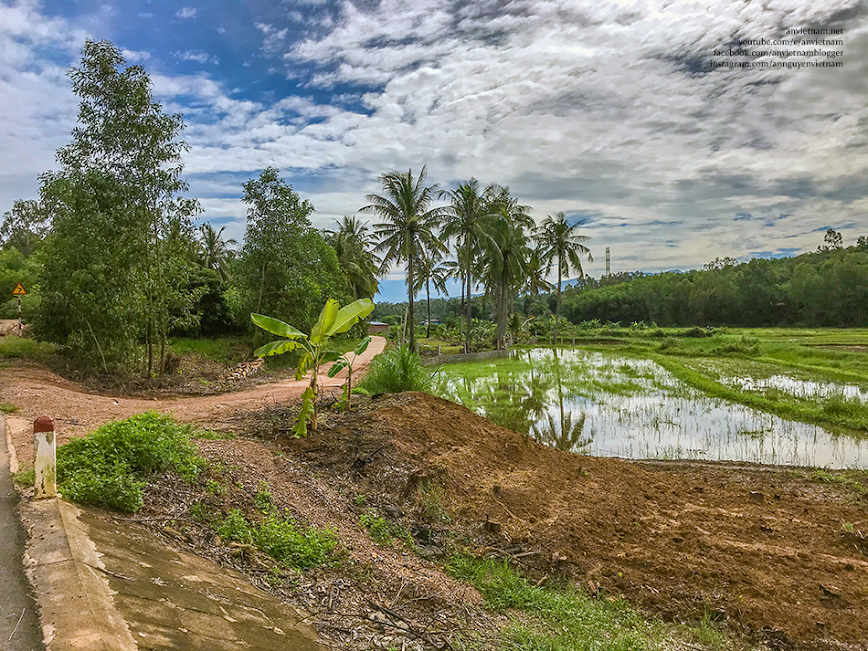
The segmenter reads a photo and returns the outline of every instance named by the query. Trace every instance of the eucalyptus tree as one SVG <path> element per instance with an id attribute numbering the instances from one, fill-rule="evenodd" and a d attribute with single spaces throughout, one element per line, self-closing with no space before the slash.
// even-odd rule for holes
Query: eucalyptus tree
<path id="1" fill-rule="evenodd" d="M 233 247 L 237 246 L 237 241 L 233 238 L 223 239 L 222 235 L 226 227 L 221 227 L 218 232 L 210 223 L 205 223 L 200 228 L 200 239 L 199 243 L 200 253 L 200 263 L 202 267 L 215 271 L 224 282 L 230 280 L 229 265 L 235 254 Z"/>
<path id="2" fill-rule="evenodd" d="M 16 200 L 11 210 L 3 215 L 3 221 L 0 227 L 0 247 L 5 249 L 13 247 L 17 249 L 26 257 L 32 255 L 45 239 L 51 229 L 51 215 L 37 200 Z"/>
<path id="3" fill-rule="evenodd" d="M 42 282 L 42 302 L 37 327 L 45 337 L 61 343 L 84 360 L 100 359 L 103 370 L 128 367 L 137 361 L 137 345 L 143 328 L 147 346 L 148 376 L 153 372 L 155 346 L 159 344 L 159 372 L 164 371 L 167 339 L 173 308 L 187 309 L 192 300 L 179 290 L 178 277 L 166 270 L 174 253 L 164 244 L 173 221 L 185 223 L 200 209 L 197 202 L 180 196 L 188 187 L 182 176 L 181 154 L 188 146 L 178 138 L 184 125 L 181 114 L 168 114 L 153 100 L 149 76 L 140 66 L 126 66 L 123 56 L 111 42 L 86 40 L 80 66 L 69 70 L 73 92 L 80 97 L 78 121 L 69 144 L 58 150 L 56 158 L 61 168 L 41 175 L 41 202 L 53 217 L 53 236 L 45 243 L 48 249 Z"/>
<path id="4" fill-rule="evenodd" d="M 338 229 L 333 231 L 326 231 L 326 240 L 336 251 L 339 263 L 351 286 L 354 298 L 372 298 L 378 291 L 379 259 L 373 251 L 375 243 L 367 224 L 354 217 L 344 216 L 342 221 L 338 222 Z"/>
<path id="5" fill-rule="evenodd" d="M 376 224 L 374 234 L 378 240 L 376 250 L 382 253 L 380 272 L 386 272 L 392 264 L 406 264 L 406 281 L 408 297 L 408 311 L 407 326 L 409 330 L 409 348 L 415 350 L 415 325 L 414 302 L 417 273 L 426 251 L 446 252 L 446 247 L 434 233 L 444 214 L 443 208 L 431 208 L 431 203 L 439 194 L 437 185 L 425 186 L 427 170 L 425 166 L 415 178 L 411 169 L 406 172 L 390 171 L 379 176 L 384 195 L 369 194 L 366 198 L 370 203 L 361 208 L 360 212 L 378 214 L 384 221 Z"/>
<path id="6" fill-rule="evenodd" d="M 535 238 L 538 244 L 540 258 L 547 266 L 549 272 L 553 264 L 557 264 L 557 294 L 555 315 L 554 344 L 557 345 L 561 302 L 562 278 L 577 270 L 579 278 L 584 276 L 581 261 L 582 257 L 586 257 L 588 261 L 593 261 L 590 249 L 582 244 L 592 238 L 587 236 L 579 235 L 578 231 L 585 221 L 581 220 L 570 223 L 563 212 L 559 212 L 553 217 L 548 215 L 540 226 Z"/>
<path id="7" fill-rule="evenodd" d="M 456 244 L 456 256 L 461 272 L 462 293 L 465 303 L 466 328 L 465 333 L 465 347 L 469 350 L 470 343 L 472 310 L 471 301 L 474 261 L 479 254 L 481 242 L 487 239 L 485 227 L 490 211 L 490 200 L 485 197 L 487 190 L 482 190 L 477 180 L 472 178 L 454 189 L 440 194 L 451 202 L 444 212 L 441 235 L 444 240 L 454 239 Z"/>

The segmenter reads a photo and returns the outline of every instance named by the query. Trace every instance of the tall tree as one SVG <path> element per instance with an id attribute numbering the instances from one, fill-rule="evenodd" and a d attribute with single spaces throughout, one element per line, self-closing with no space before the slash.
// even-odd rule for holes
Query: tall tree
<path id="1" fill-rule="evenodd" d="M 186 222 L 198 209 L 198 202 L 179 196 L 188 189 L 182 175 L 181 154 L 187 145 L 178 139 L 184 123 L 181 114 L 166 114 L 152 98 L 150 78 L 140 66 L 128 66 L 111 41 L 86 41 L 80 66 L 69 71 L 73 90 L 80 98 L 78 124 L 72 132 L 72 142 L 56 152 L 61 170 L 42 174 L 41 200 L 53 217 L 54 236 L 49 239 L 43 283 L 41 330 L 87 359 L 99 356 L 106 371 L 111 366 L 128 366 L 136 357 L 138 323 L 144 323 L 149 375 L 153 370 L 155 345 L 159 345 L 159 371 L 164 369 L 167 334 L 171 326 L 172 312 L 184 298 L 172 285 L 177 279 L 165 269 L 172 253 L 163 244 L 172 221 Z"/>
<path id="2" fill-rule="evenodd" d="M 50 229 L 50 213 L 36 200 L 16 200 L 11 211 L 5 213 L 0 228 L 0 244 L 4 248 L 16 247 L 26 258 L 32 255 L 42 242 Z"/>
<path id="3" fill-rule="evenodd" d="M 456 244 L 456 256 L 462 272 L 462 294 L 464 295 L 466 324 L 465 333 L 465 348 L 469 350 L 471 331 L 472 307 L 471 302 L 474 262 L 480 251 L 481 242 L 487 239 L 485 223 L 490 210 L 490 200 L 485 196 L 492 186 L 483 191 L 478 181 L 472 177 L 454 190 L 441 193 L 451 202 L 444 212 L 442 223 L 442 238 L 447 239 L 454 239 Z"/>
<path id="4" fill-rule="evenodd" d="M 309 218 L 315 209 L 307 199 L 303 200 L 280 175 L 278 169 L 270 167 L 262 171 L 259 177 L 245 182 L 242 201 L 248 205 L 247 224 L 239 261 L 238 283 L 247 298 L 250 312 L 275 314 L 307 330 L 312 327 L 322 305 L 331 298 L 344 302 L 349 296 L 349 286 L 339 264 L 336 252 L 312 225 Z"/>
<path id="5" fill-rule="evenodd" d="M 535 238 L 538 244 L 540 257 L 547 265 L 549 271 L 556 260 L 557 268 L 557 294 L 555 314 L 554 342 L 557 346 L 561 303 L 562 285 L 562 278 L 577 270 L 579 278 L 584 276 L 581 261 L 582 257 L 586 257 L 589 262 L 593 260 L 590 249 L 583 244 L 591 238 L 578 234 L 579 228 L 584 224 L 583 220 L 574 221 L 571 225 L 563 212 L 558 212 L 554 217 L 549 216 L 543 221 Z"/>
<path id="6" fill-rule="evenodd" d="M 222 235 L 226 227 L 221 227 L 217 232 L 210 223 L 205 223 L 200 228 L 200 239 L 199 243 L 200 253 L 200 264 L 205 268 L 214 270 L 224 282 L 230 279 L 229 264 L 236 252 L 231 248 L 237 245 L 235 238 L 223 239 Z"/>
<path id="7" fill-rule="evenodd" d="M 354 217 L 345 216 L 338 224 L 338 229 L 334 231 L 327 231 L 326 240 L 336 251 L 340 265 L 349 282 L 353 292 L 354 298 L 373 298 L 378 289 L 379 260 L 373 251 L 375 244 L 367 224 Z"/>
<path id="8" fill-rule="evenodd" d="M 427 314 L 427 324 L 426 337 L 431 338 L 431 285 L 433 284 L 436 291 L 448 295 L 447 284 L 448 280 L 454 276 L 456 263 L 452 261 L 444 261 L 441 253 L 425 251 L 423 255 L 416 279 L 415 292 L 420 292 L 424 286 L 426 292 Z"/>
<path id="9" fill-rule="evenodd" d="M 425 186 L 427 171 L 425 166 L 415 178 L 411 169 L 405 173 L 394 171 L 379 176 L 384 195 L 369 194 L 366 198 L 370 203 L 359 211 L 378 214 L 384 221 L 375 226 L 375 235 L 378 239 L 377 251 L 383 253 L 381 271 L 386 271 L 393 264 L 406 264 L 406 280 L 408 296 L 408 309 L 407 326 L 409 330 L 409 347 L 415 350 L 415 333 L 414 302 L 416 282 L 416 273 L 425 251 L 445 251 L 446 247 L 436 236 L 434 232 L 444 213 L 443 208 L 431 208 L 430 204 L 438 194 L 437 185 Z"/>
<path id="10" fill-rule="evenodd" d="M 527 273 L 527 263 L 531 255 L 528 237 L 522 224 L 510 218 L 506 207 L 501 205 L 501 212 L 498 218 L 487 228 L 488 236 L 480 262 L 481 269 L 480 274 L 484 281 L 489 295 L 493 298 L 495 312 L 497 349 L 502 349 L 505 345 L 505 338 L 507 330 L 507 324 L 514 294 L 524 283 Z"/>

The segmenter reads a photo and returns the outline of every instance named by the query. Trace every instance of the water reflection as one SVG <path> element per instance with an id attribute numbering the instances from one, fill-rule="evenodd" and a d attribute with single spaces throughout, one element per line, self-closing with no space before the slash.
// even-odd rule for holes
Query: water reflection
<path id="1" fill-rule="evenodd" d="M 790 421 L 717 398 L 711 398 L 683 384 L 654 362 L 581 351 L 563 351 L 557 356 L 547 349 L 518 352 L 514 358 L 487 363 L 444 367 L 444 392 L 446 396 L 471 408 L 502 425 L 556 448 L 594 455 L 633 458 L 685 458 L 746 461 L 773 464 L 843 467 L 868 467 L 868 444 L 814 425 Z"/>

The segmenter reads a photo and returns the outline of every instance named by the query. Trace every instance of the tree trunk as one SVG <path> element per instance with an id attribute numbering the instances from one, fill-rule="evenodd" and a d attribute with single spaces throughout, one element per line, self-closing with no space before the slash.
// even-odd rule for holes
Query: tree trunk
<path id="1" fill-rule="evenodd" d="M 558 346 L 558 337 L 559 321 L 561 302 L 561 292 L 562 274 L 562 270 L 559 257 L 558 268 L 558 277 L 557 292 L 555 316 L 554 337 L 554 345 Z"/>
<path id="2" fill-rule="evenodd" d="M 408 316 L 409 338 L 409 346 L 411 350 L 415 351 L 415 331 L 414 308 L 414 271 L 412 255 L 408 257 L 408 275 L 407 279 L 408 289 Z"/>
<path id="3" fill-rule="evenodd" d="M 465 352 L 470 352 L 471 332 L 472 308 L 471 303 L 471 272 L 470 274 L 469 263 L 466 274 L 466 307 L 465 305 L 466 316 Z"/>
<path id="4" fill-rule="evenodd" d="M 426 281 L 426 287 L 427 309 L 427 332 L 426 337 L 430 340 L 431 334 L 431 322 L 430 289 L 430 277 Z"/>

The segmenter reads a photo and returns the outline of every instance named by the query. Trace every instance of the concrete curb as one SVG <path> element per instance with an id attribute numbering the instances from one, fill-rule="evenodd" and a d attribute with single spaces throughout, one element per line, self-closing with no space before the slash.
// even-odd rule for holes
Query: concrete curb
<path id="1" fill-rule="evenodd" d="M 26 571 L 38 600 L 45 644 L 48 651 L 84 650 L 89 651 L 135 651 L 137 647 L 124 618 L 114 605 L 113 594 L 104 572 L 105 568 L 84 526 L 78 519 L 79 509 L 59 497 L 43 500 L 21 502 L 21 516 L 30 534 L 25 553 Z"/>
<path id="2" fill-rule="evenodd" d="M 115 607 L 109 583 L 103 572 L 105 568 L 84 526 L 78 519 L 79 509 L 58 497 L 36 501 L 23 498 L 19 507 L 19 515 L 28 534 L 24 558 L 25 570 L 38 603 L 44 642 L 48 651 L 134 651 L 137 647 L 121 614 Z M 5 431 L 11 460 L 17 458 L 9 429 L 4 420 L 0 424 Z"/>

